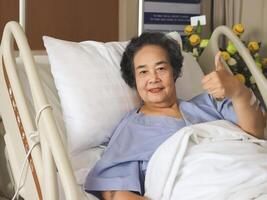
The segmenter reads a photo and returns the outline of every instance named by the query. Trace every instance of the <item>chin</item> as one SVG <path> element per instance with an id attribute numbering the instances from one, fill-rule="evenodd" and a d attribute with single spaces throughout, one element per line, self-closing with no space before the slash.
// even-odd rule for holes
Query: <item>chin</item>
<path id="1" fill-rule="evenodd" d="M 155 98 L 153 99 L 149 99 L 149 103 L 150 102 L 154 104 L 163 104 L 167 102 L 163 99 L 159 99 Z"/>

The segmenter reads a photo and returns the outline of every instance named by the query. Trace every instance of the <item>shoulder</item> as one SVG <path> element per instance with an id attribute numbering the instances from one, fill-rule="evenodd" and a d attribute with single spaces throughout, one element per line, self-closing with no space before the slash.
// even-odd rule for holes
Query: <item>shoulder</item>
<path id="1" fill-rule="evenodd" d="M 138 115 L 138 109 L 136 108 L 126 113 L 118 124 L 120 126 L 124 126 L 133 121 L 133 119 L 137 117 Z"/>
<path id="2" fill-rule="evenodd" d="M 232 107 L 232 101 L 230 99 L 226 98 L 225 98 L 221 100 L 217 100 L 207 93 L 205 92 L 195 97 L 188 101 L 189 102 L 200 107 L 210 107 L 215 109 L 219 112 L 223 112 L 221 111 L 227 108 Z"/>
<path id="3" fill-rule="evenodd" d="M 126 113 L 123 117 L 114 128 L 113 131 L 111 138 L 109 143 L 113 143 L 116 140 L 117 136 L 124 132 L 125 128 L 129 126 L 133 121 L 133 120 L 136 116 L 137 115 L 137 111 L 138 109 L 136 108 Z"/>
<path id="4" fill-rule="evenodd" d="M 116 128 L 116 129 L 120 126 L 122 126 L 126 124 L 138 115 L 137 114 L 138 109 L 136 108 L 126 113 L 119 122 Z"/>
<path id="5" fill-rule="evenodd" d="M 184 103 L 183 110 L 188 113 L 194 113 L 194 115 L 201 115 L 203 119 L 203 116 L 207 116 L 204 118 L 209 120 L 206 121 L 211 121 L 211 119 L 215 120 L 216 119 L 224 119 L 230 121 L 234 123 L 237 123 L 237 119 L 233 106 L 231 99 L 226 98 L 221 100 L 217 100 L 207 93 L 203 93 L 199 95 Z"/>
<path id="6" fill-rule="evenodd" d="M 201 106 L 199 105 L 214 105 L 214 104 L 216 100 L 213 99 L 209 94 L 205 92 L 206 93 L 203 93 L 194 97 L 187 102 L 194 104 Z"/>

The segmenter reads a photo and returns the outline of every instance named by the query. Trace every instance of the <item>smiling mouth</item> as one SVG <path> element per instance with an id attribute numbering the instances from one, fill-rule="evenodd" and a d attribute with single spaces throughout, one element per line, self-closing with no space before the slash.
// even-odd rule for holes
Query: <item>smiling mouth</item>
<path id="1" fill-rule="evenodd" d="M 163 88 L 151 88 L 153 89 L 149 89 L 149 92 L 153 93 L 157 93 L 161 91 Z"/>

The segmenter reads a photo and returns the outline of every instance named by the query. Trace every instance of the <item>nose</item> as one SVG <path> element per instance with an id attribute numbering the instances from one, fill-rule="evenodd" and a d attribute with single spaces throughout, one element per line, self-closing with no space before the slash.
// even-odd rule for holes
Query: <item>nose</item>
<path id="1" fill-rule="evenodd" d="M 157 73 L 155 72 L 157 71 L 154 71 L 150 73 L 149 82 L 148 80 L 149 84 L 157 83 L 161 80 L 160 79 Z"/>

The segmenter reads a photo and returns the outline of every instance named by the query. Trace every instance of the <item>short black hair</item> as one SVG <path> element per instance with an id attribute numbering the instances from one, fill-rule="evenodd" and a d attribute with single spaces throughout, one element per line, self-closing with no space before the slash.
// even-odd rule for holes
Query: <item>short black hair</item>
<path id="1" fill-rule="evenodd" d="M 147 45 L 156 45 L 161 47 L 166 51 L 170 61 L 170 63 L 173 69 L 174 77 L 175 81 L 178 77 L 180 75 L 183 61 L 183 57 L 181 52 L 179 43 L 175 40 L 167 36 L 163 33 L 157 32 L 144 32 L 138 37 L 134 37 L 127 46 L 123 54 L 122 59 L 120 64 L 121 68 L 122 77 L 127 84 L 132 88 L 136 88 L 135 75 L 134 67 L 134 63 L 133 61 L 136 54 L 141 48 Z"/>

